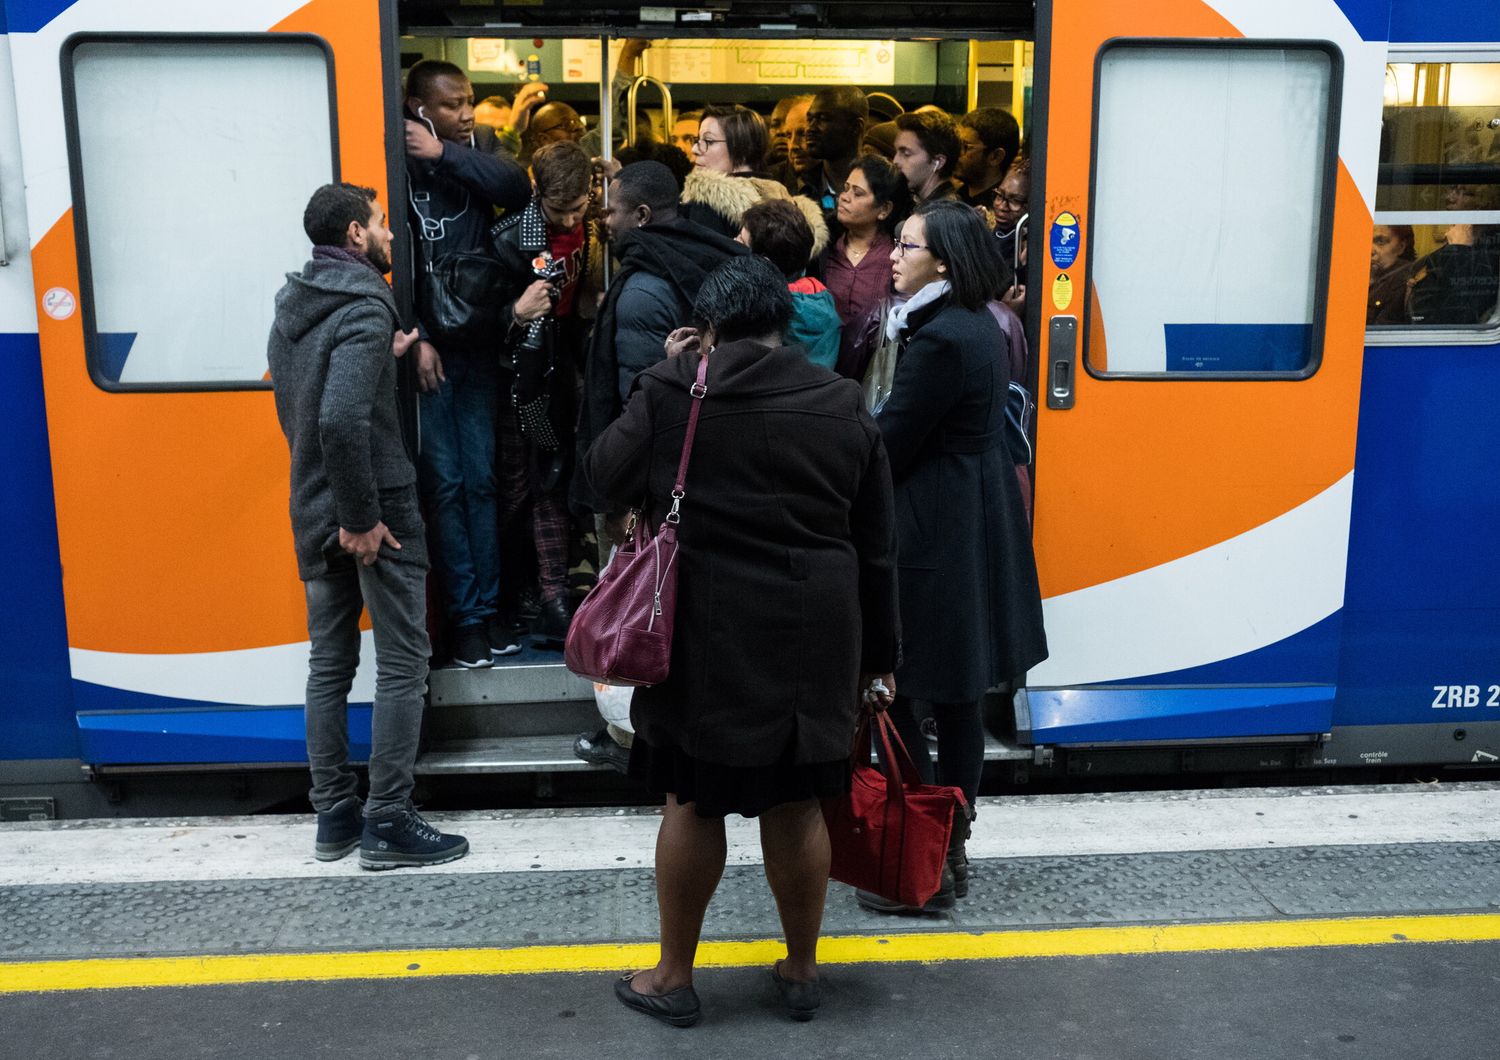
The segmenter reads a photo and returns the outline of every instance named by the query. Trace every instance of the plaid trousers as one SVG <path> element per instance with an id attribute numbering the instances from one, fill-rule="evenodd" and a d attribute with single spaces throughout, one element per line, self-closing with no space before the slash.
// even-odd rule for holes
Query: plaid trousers
<path id="1" fill-rule="evenodd" d="M 535 549 L 542 599 L 549 600 L 565 596 L 567 588 L 567 573 L 569 518 L 566 508 L 566 482 L 549 493 L 538 495 L 533 488 L 532 444 L 521 434 L 515 413 L 503 407 L 499 416 L 496 476 L 501 528 L 505 527 L 529 505 L 532 536 Z"/>

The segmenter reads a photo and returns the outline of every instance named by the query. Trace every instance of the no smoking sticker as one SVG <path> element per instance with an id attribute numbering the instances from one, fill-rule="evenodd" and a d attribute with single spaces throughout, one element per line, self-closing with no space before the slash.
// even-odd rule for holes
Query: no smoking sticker
<path id="1" fill-rule="evenodd" d="M 67 319 L 73 315 L 77 307 L 76 298 L 72 292 L 62 287 L 53 287 L 45 292 L 41 300 L 42 309 L 51 318 L 59 321 Z"/>

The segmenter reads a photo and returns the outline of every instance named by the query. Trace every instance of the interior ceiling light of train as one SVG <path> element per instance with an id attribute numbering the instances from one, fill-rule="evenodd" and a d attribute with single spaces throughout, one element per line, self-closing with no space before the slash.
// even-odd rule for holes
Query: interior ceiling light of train
<path id="1" fill-rule="evenodd" d="M 826 0 L 812 3 L 763 0 L 744 2 L 713 0 L 687 5 L 649 5 L 612 3 L 596 0 L 524 0 L 515 3 L 502 0 L 399 0 L 398 7 L 403 31 L 448 27 L 471 30 L 483 27 L 565 27 L 575 32 L 623 35 L 700 32 L 750 31 L 870 33 L 887 30 L 966 32 L 985 35 L 1030 35 L 1035 20 L 1034 3 L 1029 0 L 952 0 L 936 3 L 896 3 L 865 0 Z"/>

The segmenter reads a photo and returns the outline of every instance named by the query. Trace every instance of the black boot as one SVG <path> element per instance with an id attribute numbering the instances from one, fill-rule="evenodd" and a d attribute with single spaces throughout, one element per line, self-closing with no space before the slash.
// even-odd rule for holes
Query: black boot
<path id="1" fill-rule="evenodd" d="M 975 811 L 970 806 L 965 813 L 956 813 L 951 834 L 947 859 L 947 866 L 953 877 L 955 898 L 963 898 L 967 896 L 969 889 L 969 865 L 965 843 L 971 832 Z"/>
<path id="2" fill-rule="evenodd" d="M 565 642 L 571 621 L 571 612 L 564 597 L 559 596 L 542 601 L 539 615 L 532 627 L 533 636 L 539 647 L 560 649 Z"/>

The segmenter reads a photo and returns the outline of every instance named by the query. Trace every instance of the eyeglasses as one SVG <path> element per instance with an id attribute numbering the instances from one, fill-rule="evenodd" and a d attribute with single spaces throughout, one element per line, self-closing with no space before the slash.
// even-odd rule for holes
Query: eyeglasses
<path id="1" fill-rule="evenodd" d="M 908 252 L 915 250 L 925 250 L 931 248 L 925 245 L 916 244 L 898 240 L 894 244 L 897 257 L 904 258 Z"/>
<path id="2" fill-rule="evenodd" d="M 705 151 L 717 144 L 727 143 L 726 139 L 714 139 L 707 137 L 700 136 L 692 138 L 692 142 L 695 147 L 700 147 Z"/>
<path id="3" fill-rule="evenodd" d="M 583 133 L 584 127 L 580 121 L 564 121 L 545 127 L 532 127 L 531 131 L 534 137 L 539 137 L 559 132 L 569 136 Z"/>
<path id="4" fill-rule="evenodd" d="M 1022 209 L 1026 207 L 1029 199 L 1025 196 L 1020 196 L 1008 195 L 997 192 L 994 198 L 994 205 L 998 208 L 1003 205 L 1018 209 Z"/>

